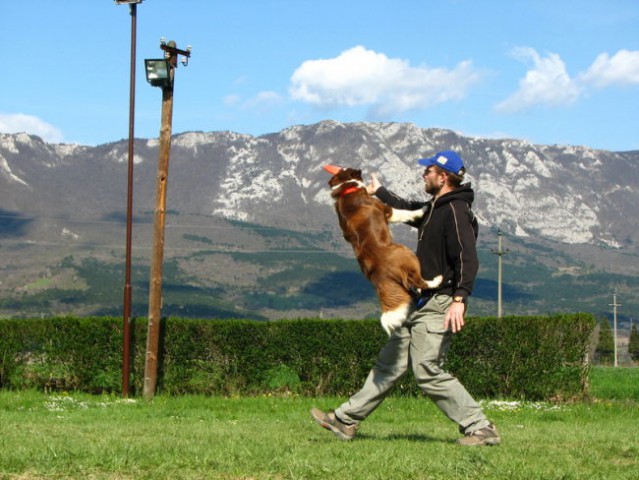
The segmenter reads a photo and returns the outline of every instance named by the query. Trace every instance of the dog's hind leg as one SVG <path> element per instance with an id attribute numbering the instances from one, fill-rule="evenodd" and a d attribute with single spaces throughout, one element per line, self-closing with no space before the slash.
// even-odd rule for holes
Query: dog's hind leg
<path id="1" fill-rule="evenodd" d="M 403 304 L 396 308 L 382 313 L 380 320 L 382 326 L 386 333 L 390 336 L 396 331 L 400 329 L 405 321 L 407 319 L 410 307 L 410 304 Z"/>
<path id="2" fill-rule="evenodd" d="M 382 314 L 380 318 L 381 325 L 386 333 L 390 336 L 396 331 L 400 329 L 410 314 L 411 306 L 414 301 L 402 283 L 400 279 L 392 278 L 377 275 L 370 279 L 374 285 L 375 285 L 380 303 Z"/>

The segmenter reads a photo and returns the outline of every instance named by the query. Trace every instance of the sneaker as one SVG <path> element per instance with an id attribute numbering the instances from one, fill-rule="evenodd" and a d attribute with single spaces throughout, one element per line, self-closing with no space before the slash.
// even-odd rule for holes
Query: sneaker
<path id="1" fill-rule="evenodd" d="M 351 440 L 355 435 L 359 426 L 356 424 L 349 425 L 342 422 L 335 416 L 334 412 L 326 413 L 316 408 L 312 408 L 310 412 L 313 419 L 321 426 L 333 432 L 336 436 L 342 440 Z"/>
<path id="2" fill-rule="evenodd" d="M 501 440 L 500 436 L 494 424 L 491 424 L 486 427 L 467 434 L 462 438 L 458 439 L 457 443 L 464 446 L 480 446 L 487 445 L 491 446 L 500 444 Z"/>

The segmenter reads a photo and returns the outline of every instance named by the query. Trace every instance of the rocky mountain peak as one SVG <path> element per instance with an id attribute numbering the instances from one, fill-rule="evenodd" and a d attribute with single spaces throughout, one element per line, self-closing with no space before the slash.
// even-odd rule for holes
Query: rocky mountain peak
<path id="1" fill-rule="evenodd" d="M 637 224 L 635 210 L 638 200 L 639 152 L 613 152 L 597 150 L 584 146 L 534 145 L 526 141 L 467 137 L 446 129 L 423 129 L 412 124 L 392 123 L 347 123 L 324 121 L 317 124 L 293 126 L 278 132 L 257 137 L 230 132 L 188 132 L 173 136 L 170 171 L 169 202 L 176 211 L 217 216 L 260 224 L 300 226 L 332 222 L 331 202 L 322 165 L 329 163 L 360 168 L 368 175 L 378 173 L 389 188 L 400 195 L 415 198 L 425 198 L 416 160 L 444 149 L 457 150 L 465 160 L 469 179 L 477 192 L 475 210 L 484 225 L 521 237 L 541 237 L 565 243 L 636 247 L 634 236 Z M 17 213 L 38 212 L 53 216 L 75 211 L 67 192 L 73 192 L 73 199 L 91 207 L 96 217 L 110 216 L 120 208 L 126 179 L 127 141 L 94 147 L 47 144 L 37 137 L 21 134 L 12 135 L 2 134 L 0 138 L 0 199 L 8 210 Z M 154 173 L 157 162 L 157 139 L 136 140 L 136 207 L 139 212 L 152 209 Z"/>

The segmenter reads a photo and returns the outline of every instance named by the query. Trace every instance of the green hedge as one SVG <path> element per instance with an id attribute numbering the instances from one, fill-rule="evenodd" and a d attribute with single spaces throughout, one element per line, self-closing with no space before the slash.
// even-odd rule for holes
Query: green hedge
<path id="1" fill-rule="evenodd" d="M 323 320 L 313 319 L 260 322 L 241 320 L 202 320 L 170 318 L 162 321 L 158 382 L 158 391 L 167 394 L 193 393 L 223 395 L 291 392 L 308 395 L 349 395 L 360 387 L 386 338 L 377 320 Z M 461 379 L 471 393 L 479 397 L 543 399 L 580 397 L 587 393 L 587 362 L 585 356 L 595 320 L 586 313 L 542 317 L 471 318 L 462 332 L 455 335 L 446 366 Z M 121 386 L 122 340 L 122 319 L 113 317 L 79 318 L 64 317 L 45 319 L 12 319 L 0 321 L 0 388 L 9 389 L 27 388 L 77 390 L 90 392 L 119 391 Z M 147 319 L 137 319 L 132 322 L 131 384 L 134 393 L 142 392 L 146 342 Z M 407 375 L 398 384 L 397 393 L 411 395 L 419 394 L 411 375 Z"/>
<path id="2" fill-rule="evenodd" d="M 114 318 L 68 318 L 0 320 L 0 388 L 34 388 L 97 391 L 117 390 L 118 381 L 121 385 L 122 337 L 121 327 Z"/>
<path id="3" fill-rule="evenodd" d="M 594 316 L 587 314 L 567 314 L 548 317 L 506 317 L 499 319 L 491 318 L 473 319 L 468 328 L 464 328 L 452 345 L 449 354 L 448 368 L 455 373 L 471 392 L 481 392 L 481 396 L 536 399 L 564 399 L 583 396 L 588 393 L 588 377 L 589 361 L 587 354 L 595 324 Z"/>

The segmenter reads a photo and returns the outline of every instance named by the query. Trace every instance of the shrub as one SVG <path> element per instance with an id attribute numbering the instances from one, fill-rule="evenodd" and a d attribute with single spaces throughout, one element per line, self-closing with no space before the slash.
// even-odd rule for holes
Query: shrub
<path id="1" fill-rule="evenodd" d="M 91 318 L 55 317 L 50 319 L 24 320 L 13 319 L 0 321 L 3 333 L 0 339 L 0 387 L 26 388 L 37 387 L 70 390 L 78 389 L 94 392 L 118 389 L 118 383 L 113 383 L 116 376 L 113 374 L 121 369 L 121 331 L 119 326 L 114 323 L 113 319 Z"/>
<path id="2" fill-rule="evenodd" d="M 488 397 L 500 397 L 536 399 L 565 398 L 584 395 L 587 391 L 587 383 L 589 363 L 587 356 L 589 342 L 594 328 L 594 320 L 590 314 L 572 314 L 547 317 L 515 317 L 471 319 L 452 346 L 449 355 L 449 368 L 457 373 L 460 379 L 469 390 Z"/>
<path id="3" fill-rule="evenodd" d="M 169 394 L 196 393 L 223 395 L 271 392 L 292 392 L 310 395 L 350 395 L 360 388 L 385 340 L 385 335 L 376 320 L 323 320 L 313 319 L 260 322 L 241 320 L 203 320 L 170 318 L 162 321 L 157 383 L 159 391 Z M 545 317 L 471 318 L 461 332 L 455 335 L 446 367 L 457 375 L 472 394 L 481 397 L 525 398 L 530 399 L 568 398 L 587 394 L 588 365 L 586 352 L 594 324 L 593 316 L 581 314 Z M 57 317 L 49 319 L 25 320 L 0 320 L 0 388 L 38 388 L 80 390 L 93 393 L 119 391 L 121 386 L 122 342 L 122 319 L 110 317 L 77 318 Z M 132 321 L 131 366 L 131 383 L 133 393 L 142 391 L 146 353 L 146 318 Z M 419 395 L 411 375 L 406 375 L 397 385 L 396 394 Z"/>
<path id="4" fill-rule="evenodd" d="M 284 392 L 291 392 L 296 391 L 301 384 L 300 377 L 294 369 L 286 365 L 282 365 L 272 368 L 265 372 L 263 382 L 264 387 L 267 391 Z"/>

